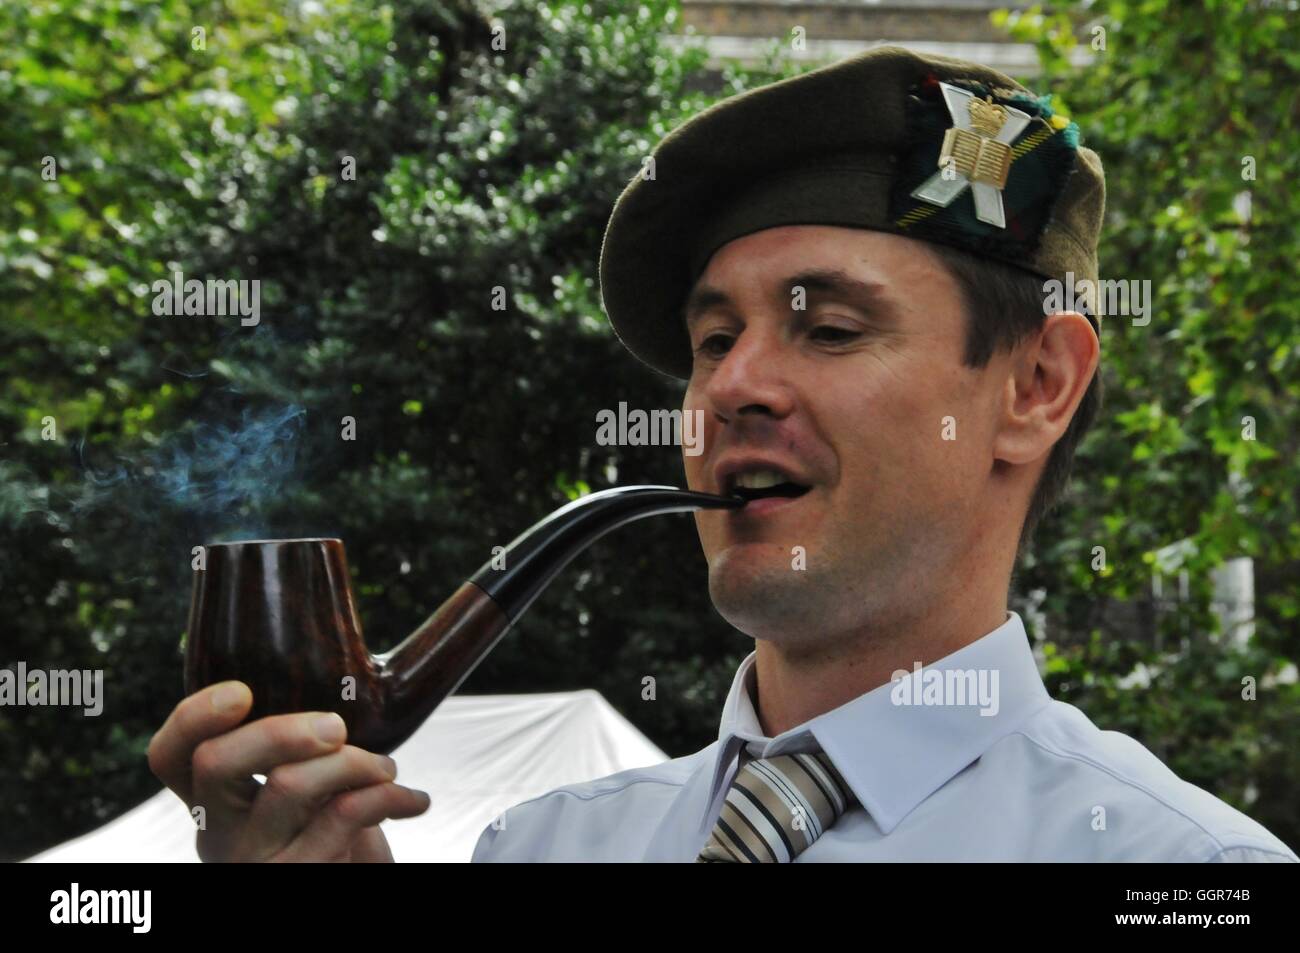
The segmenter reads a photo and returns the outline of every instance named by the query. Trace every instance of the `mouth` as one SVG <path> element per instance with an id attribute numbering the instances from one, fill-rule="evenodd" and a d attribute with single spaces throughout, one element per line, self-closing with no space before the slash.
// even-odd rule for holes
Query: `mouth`
<path id="1" fill-rule="evenodd" d="M 795 481 L 779 470 L 769 467 L 747 467 L 726 475 L 723 481 L 723 489 L 725 493 L 745 500 L 746 504 L 741 510 L 733 511 L 754 514 L 783 506 L 809 492 L 810 486 Z"/>

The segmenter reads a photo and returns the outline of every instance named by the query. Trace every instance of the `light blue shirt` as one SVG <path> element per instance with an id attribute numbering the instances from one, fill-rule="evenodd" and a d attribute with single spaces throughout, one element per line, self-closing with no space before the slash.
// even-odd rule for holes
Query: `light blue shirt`
<path id="1" fill-rule="evenodd" d="M 739 667 L 723 711 L 718 740 L 695 754 L 555 790 L 509 809 L 480 835 L 473 861 L 624 861 L 693 862 L 709 835 L 737 766 L 741 746 L 761 758 L 822 747 L 859 800 L 794 862 L 923 861 L 1297 861 L 1295 853 L 1255 821 L 1205 791 L 1179 779 L 1145 747 L 1122 733 L 1099 730 L 1077 707 L 1050 699 L 1039 674 L 1020 617 L 1010 612 L 1004 625 L 947 657 L 769 739 L 763 733 L 752 702 L 755 655 L 751 653 Z"/>

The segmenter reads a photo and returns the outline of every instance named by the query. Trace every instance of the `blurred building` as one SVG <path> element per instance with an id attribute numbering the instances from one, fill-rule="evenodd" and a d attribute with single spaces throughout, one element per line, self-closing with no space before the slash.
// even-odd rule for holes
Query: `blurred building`
<path id="1" fill-rule="evenodd" d="M 791 59 L 820 63 L 833 61 L 875 46 L 889 44 L 976 61 L 1016 76 L 1031 76 L 1038 71 L 1038 58 L 1032 45 L 1011 40 L 992 24 L 990 14 L 997 9 L 1022 9 L 1030 5 L 1018 0 L 790 0 L 683 0 L 684 27 L 702 40 L 715 65 L 733 59 L 751 65 L 759 62 L 778 43 Z M 672 42 L 691 42 L 687 37 L 678 36 Z M 1086 61 L 1086 46 L 1080 56 Z"/>

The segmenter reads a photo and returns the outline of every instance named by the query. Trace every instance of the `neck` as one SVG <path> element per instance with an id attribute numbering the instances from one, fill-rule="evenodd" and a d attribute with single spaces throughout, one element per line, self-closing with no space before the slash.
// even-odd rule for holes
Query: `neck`
<path id="1" fill-rule="evenodd" d="M 807 637 L 794 646 L 767 639 L 756 640 L 756 711 L 765 734 L 771 738 L 891 681 L 894 671 L 911 671 L 915 662 L 928 665 L 987 635 L 1006 621 L 1006 585 L 989 589 L 972 587 L 962 593 L 929 600 L 919 611 L 886 619 L 874 619 L 852 632 L 824 633 L 810 652 Z"/>

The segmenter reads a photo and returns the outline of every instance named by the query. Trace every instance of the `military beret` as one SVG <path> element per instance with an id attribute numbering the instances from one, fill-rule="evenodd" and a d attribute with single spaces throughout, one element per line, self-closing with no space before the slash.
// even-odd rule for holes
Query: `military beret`
<path id="1" fill-rule="evenodd" d="M 1104 206 L 1104 178 L 1098 155 L 1080 145 L 1077 125 L 1052 111 L 1049 96 L 1039 97 L 1004 74 L 975 63 L 893 47 L 877 47 L 842 61 L 723 100 L 676 127 L 652 152 L 654 163 L 634 176 L 616 202 L 605 231 L 600 260 L 601 295 L 605 311 L 619 339 L 640 361 L 681 379 L 690 376 L 692 353 L 682 311 L 686 296 L 715 251 L 735 239 L 770 227 L 804 224 L 867 228 L 957 247 L 1062 282 L 1098 281 L 1097 246 Z"/>

